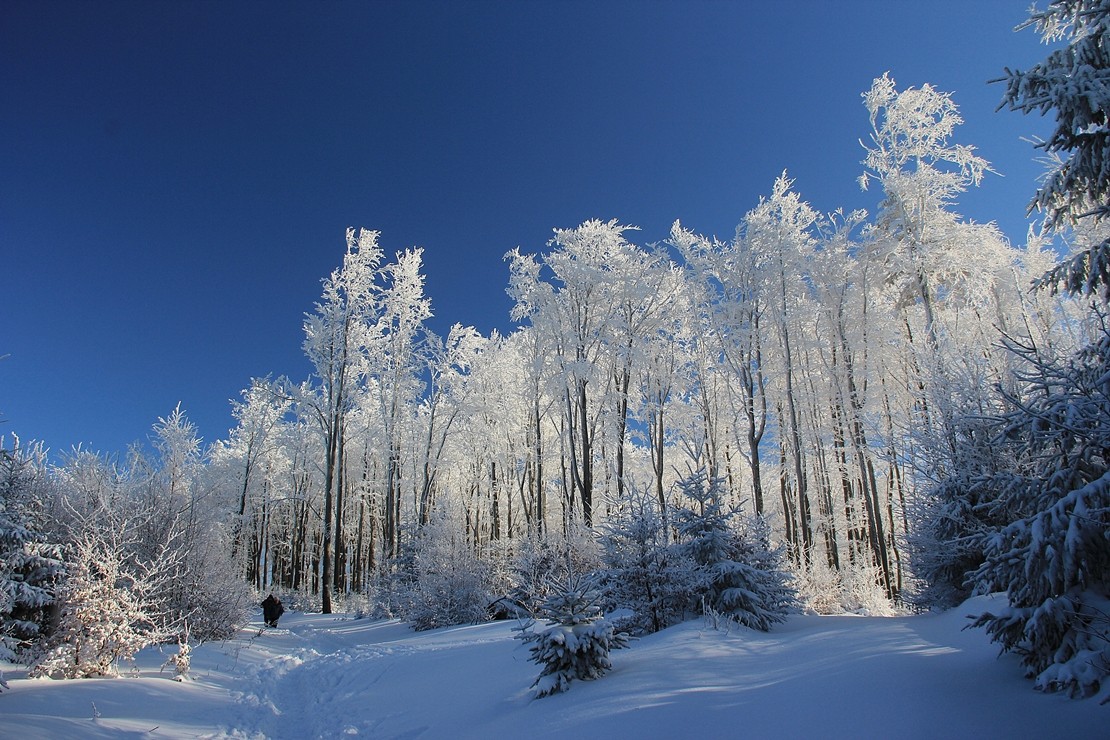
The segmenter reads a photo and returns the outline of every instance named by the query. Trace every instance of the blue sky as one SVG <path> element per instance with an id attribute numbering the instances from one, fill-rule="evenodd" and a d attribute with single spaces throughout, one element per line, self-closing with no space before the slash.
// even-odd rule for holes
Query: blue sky
<path id="1" fill-rule="evenodd" d="M 1041 170 L 1025 137 L 1047 133 L 1047 121 L 995 109 L 1003 90 L 985 83 L 1007 66 L 1025 68 L 1046 54 L 1034 32 L 1011 30 L 1026 17 L 1027 0 L 868 0 L 769 2 L 76 2 L 2 0 L 0 10 L 0 356 L 0 433 L 43 440 L 56 452 L 77 444 L 111 453 L 148 437 L 151 424 L 180 403 L 207 442 L 225 436 L 232 422 L 228 402 L 257 375 L 308 376 L 309 366 L 301 352 L 302 320 L 320 294 L 320 281 L 341 261 L 347 225 L 379 229 L 387 252 L 422 245 L 436 331 L 456 323 L 509 330 L 505 251 L 543 251 L 552 229 L 599 217 L 639 225 L 641 243 L 664 240 L 674 218 L 697 231 L 727 237 L 784 168 L 818 211 L 876 206 L 879 195 L 856 186 L 869 121 L 859 95 L 888 69 L 901 88 L 929 83 L 953 94 L 966 121 L 956 139 L 973 145 L 999 170 L 957 208 L 976 221 L 996 221 L 1017 244 L 1025 240 L 1024 210 Z"/>

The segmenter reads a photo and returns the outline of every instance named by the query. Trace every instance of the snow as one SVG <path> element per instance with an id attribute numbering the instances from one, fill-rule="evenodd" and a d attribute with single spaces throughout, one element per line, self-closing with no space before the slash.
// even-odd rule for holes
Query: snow
<path id="1" fill-rule="evenodd" d="M 192 653 L 191 681 L 174 682 L 172 669 L 159 670 L 176 646 L 140 651 L 134 667 L 139 677 L 71 680 L 27 679 L 23 668 L 3 664 L 11 689 L 0 695 L 0 738 L 325 738 L 363 736 L 379 738 L 604 737 L 817 737 L 986 738 L 1105 737 L 1110 707 L 1034 691 L 1013 656 L 1000 657 L 982 630 L 963 630 L 968 615 L 1002 607 L 998 597 L 980 597 L 946 613 L 903 617 L 795 616 L 768 634 L 737 626 L 728 632 L 711 630 L 699 619 L 632 642 L 629 648 L 612 652 L 613 671 L 597 681 L 574 681 L 566 693 L 535 700 L 529 688 L 541 669 L 530 661 L 527 646 L 513 637 L 514 621 L 414 632 L 403 623 L 286 612 L 277 629 L 262 629 L 262 613 L 232 641 L 197 646 Z"/>

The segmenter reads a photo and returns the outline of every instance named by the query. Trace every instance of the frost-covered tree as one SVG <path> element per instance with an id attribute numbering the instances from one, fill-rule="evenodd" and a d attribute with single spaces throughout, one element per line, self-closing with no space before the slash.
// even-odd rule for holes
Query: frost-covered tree
<path id="1" fill-rule="evenodd" d="M 428 379 L 427 390 L 421 403 L 419 417 L 423 442 L 419 447 L 420 486 L 418 497 L 418 520 L 420 525 L 427 525 L 432 517 L 439 475 L 439 465 L 443 459 L 452 428 L 462 412 L 472 389 L 466 381 L 471 365 L 481 353 L 486 342 L 474 328 L 456 324 L 451 327 L 448 337 L 443 340 L 429 333 L 424 355 Z"/>
<path id="2" fill-rule="evenodd" d="M 1005 354 L 994 349 L 998 329 L 1021 324 L 1020 300 L 1015 294 L 1019 253 L 1011 248 L 993 224 L 976 224 L 955 213 L 956 199 L 992 170 L 972 146 L 954 142 L 956 130 L 963 120 L 951 95 L 925 85 L 898 90 L 888 74 L 876 79 L 864 98 L 872 127 L 861 184 L 879 182 L 884 194 L 875 223 L 866 230 L 865 257 L 872 275 L 872 301 L 892 307 L 884 351 L 876 357 L 883 408 L 881 429 L 886 439 L 885 457 L 904 512 L 941 479 L 965 469 L 967 451 L 960 416 L 989 414 L 997 407 L 988 397 L 990 388 L 1006 380 L 1009 364 Z M 864 497 L 869 521 L 878 521 L 885 507 L 877 490 Z M 885 574 L 895 572 L 875 531 L 870 532 L 871 545 Z"/>
<path id="3" fill-rule="evenodd" d="M 675 519 L 679 535 L 676 546 L 697 564 L 700 581 L 695 592 L 705 606 L 719 613 L 732 616 L 739 622 L 754 629 L 768 631 L 776 623 L 783 622 L 795 607 L 795 594 L 782 563 L 780 552 L 771 548 L 768 529 L 762 518 L 741 516 L 739 510 L 725 505 L 719 480 L 710 480 L 704 471 L 698 471 L 678 483 L 687 503 L 676 511 Z"/>
<path id="4" fill-rule="evenodd" d="M 601 591 L 597 576 L 572 576 L 554 586 L 552 595 L 545 601 L 541 613 L 546 617 L 548 626 L 541 631 L 533 631 L 534 622 L 527 623 L 520 630 L 519 639 L 530 645 L 530 660 L 542 666 L 541 673 L 532 685 L 538 698 L 565 691 L 573 680 L 591 680 L 601 677 L 611 669 L 610 650 L 627 646 L 627 636 L 617 631 L 612 623 L 603 617 L 600 606 Z"/>
<path id="5" fill-rule="evenodd" d="M 617 626 L 634 634 L 653 633 L 675 624 L 684 618 L 699 577 L 695 563 L 683 549 L 671 545 L 656 503 L 651 496 L 632 487 L 630 494 L 620 507 L 611 512 L 603 528 L 602 543 L 605 567 L 602 572 L 606 603 L 610 611 L 627 608 L 632 614 L 616 620 Z"/>
<path id="6" fill-rule="evenodd" d="M 477 557 L 458 522 L 440 509 L 421 530 L 416 545 L 412 591 L 404 617 L 418 631 L 460 624 L 476 623 L 489 619 L 489 605 L 493 602 L 490 565 Z"/>
<path id="7" fill-rule="evenodd" d="M 31 675 L 64 678 L 80 678 L 118 674 L 118 661 L 131 659 L 139 650 L 166 639 L 170 634 L 155 602 L 155 593 L 172 572 L 176 562 L 168 560 L 137 569 L 129 564 L 125 543 L 106 532 L 104 537 L 90 532 L 73 542 L 67 554 L 67 576 L 58 591 L 59 615 L 58 625 L 45 643 L 43 653 L 33 664 Z"/>
<path id="8" fill-rule="evenodd" d="M 670 243 L 678 249 L 683 258 L 694 306 L 704 326 L 686 325 L 694 345 L 708 346 L 710 351 L 729 372 L 729 381 L 723 386 L 734 409 L 733 415 L 743 420 L 734 425 L 743 429 L 741 447 L 745 447 L 755 511 L 759 516 L 765 512 L 763 457 L 762 447 L 769 419 L 763 324 L 766 320 L 768 295 L 761 289 L 764 283 L 760 266 L 751 251 L 751 243 L 742 237 L 743 228 L 738 228 L 737 237 L 728 243 L 698 235 L 682 227 L 677 220 L 672 226 Z M 657 488 L 662 489 L 661 476 L 657 467 Z"/>
<path id="9" fill-rule="evenodd" d="M 377 242 L 380 233 L 363 229 L 357 232 L 349 227 L 346 233 L 346 250 L 342 267 L 334 270 L 324 282 L 323 295 L 312 314 L 305 315 L 303 349 L 315 368 L 315 386 L 301 395 L 302 405 L 311 408 L 323 440 L 324 499 L 320 589 L 323 613 L 331 613 L 336 533 L 336 499 L 342 497 L 344 441 L 347 417 L 354 405 L 355 387 L 362 349 L 368 341 L 363 327 L 379 309 L 376 293 L 376 280 L 384 253 Z"/>
<path id="10" fill-rule="evenodd" d="M 864 188 L 872 178 L 881 182 L 884 194 L 876 228 L 885 238 L 875 242 L 876 255 L 886 266 L 888 280 L 895 290 L 900 307 L 918 304 L 923 312 L 925 339 L 931 349 L 938 346 L 936 303 L 945 283 L 953 280 L 966 263 L 961 252 L 966 250 L 960 239 L 959 218 L 949 210 L 956 196 L 979 182 L 990 165 L 974 153 L 974 147 L 950 142 L 954 129 L 964 122 L 949 94 L 939 92 L 929 85 L 898 91 L 890 74 L 883 74 L 863 96 L 872 124 L 871 142 L 864 163 L 869 171 L 859 179 Z"/>
<path id="11" fill-rule="evenodd" d="M 231 563 L 230 510 L 223 508 L 208 479 L 203 457 L 192 451 L 200 449 L 193 425 L 178 411 L 158 421 L 152 442 L 156 455 L 135 447 L 124 462 L 78 450 L 51 470 L 50 524 L 60 544 L 66 545 L 67 580 L 81 573 L 81 566 L 70 559 L 108 551 L 126 575 L 141 584 L 143 594 L 142 607 L 151 621 L 175 635 L 188 620 L 193 635 L 200 641 L 228 637 L 243 621 L 248 590 Z M 64 593 L 72 601 L 91 591 L 71 588 Z"/>
<path id="12" fill-rule="evenodd" d="M 636 228 L 592 219 L 573 229 L 557 229 L 549 245 L 554 248 L 541 258 L 522 254 L 519 249 L 509 253 L 511 275 L 509 291 L 514 300 L 513 319 L 529 322 L 542 342 L 542 349 L 558 372 L 556 393 L 561 410 L 560 430 L 564 487 L 572 493 L 572 501 L 580 507 L 582 522 L 591 527 L 601 518 L 595 515 L 595 496 L 610 485 L 618 492 L 624 488 L 624 455 L 627 439 L 630 389 L 635 357 L 641 345 L 663 322 L 672 283 L 666 255 L 659 251 L 648 252 L 629 242 L 623 234 Z M 608 470 L 601 467 L 613 460 Z"/>
<path id="13" fill-rule="evenodd" d="M 1042 211 L 1053 228 L 1068 228 L 1084 218 L 1100 223 L 1110 212 L 1110 122 L 1107 117 L 1110 106 L 1110 87 L 1106 80 L 1110 57 L 1106 48 L 1110 35 L 1110 6 L 1102 0 L 1053 0 L 1043 11 L 1034 7 L 1028 20 L 1018 28 L 1033 27 L 1046 43 L 1067 41 L 1027 71 L 1006 69 L 1005 76 L 995 82 L 1005 82 L 1006 90 L 1000 106 L 1025 113 L 1054 114 L 1056 119 L 1053 134 L 1035 145 L 1047 154 L 1054 166 L 1030 204 L 1030 210 Z M 1044 276 L 1041 283 L 1073 293 L 1099 293 L 1110 299 L 1110 240 L 1103 235 Z"/>
<path id="14" fill-rule="evenodd" d="M 43 530 L 42 501 L 46 493 L 43 489 L 45 474 L 45 455 L 41 445 L 22 446 L 16 438 L 13 450 L 5 449 L 0 442 L 0 660 L 16 662 L 22 658 L 23 651 L 41 637 L 46 621 L 48 607 L 53 603 L 55 586 L 63 572 L 60 548 L 49 543 Z"/>
<path id="15" fill-rule="evenodd" d="M 814 230 L 820 215 L 793 190 L 793 183 L 784 172 L 775 180 L 770 197 L 762 198 L 757 207 L 746 215 L 742 228 L 753 259 L 759 264 L 767 303 L 767 323 L 773 325 L 777 336 L 782 384 L 778 413 L 782 430 L 780 438 L 780 491 L 789 540 L 803 562 L 811 557 L 814 544 L 810 470 L 806 463 L 807 447 L 802 441 L 802 385 L 803 364 L 795 316 L 805 310 L 796 301 L 804 274 L 804 262 L 814 243 Z"/>
<path id="16" fill-rule="evenodd" d="M 405 525 L 402 505 L 404 468 L 407 446 L 404 440 L 423 387 L 420 376 L 426 365 L 426 321 L 432 314 L 430 299 L 424 296 L 423 249 L 412 248 L 395 254 L 395 260 L 384 267 L 380 279 L 379 312 L 370 324 L 366 358 L 367 388 L 370 403 L 376 406 L 386 450 L 383 501 L 383 543 L 387 557 L 395 555 L 399 550 Z"/>
<path id="17" fill-rule="evenodd" d="M 231 530 L 231 556 L 244 571 L 249 581 L 260 591 L 270 586 L 266 564 L 269 557 L 271 513 L 272 505 L 270 499 L 277 475 L 288 461 L 281 448 L 280 435 L 283 419 L 290 409 L 291 401 L 278 384 L 268 379 L 252 379 L 250 387 L 242 391 L 242 401 L 232 401 L 232 414 L 238 425 L 230 431 L 227 441 L 217 443 L 213 451 L 213 457 L 218 473 L 236 481 L 234 511 Z"/>
<path id="18" fill-rule="evenodd" d="M 420 374 L 428 367 L 424 356 L 425 322 L 431 315 L 430 301 L 423 294 L 422 250 L 415 248 L 397 253 L 393 262 L 385 262 L 377 231 L 348 229 L 344 263 L 325 280 L 323 295 L 314 312 L 306 316 L 304 350 L 314 366 L 314 377 L 295 394 L 302 414 L 315 422 L 322 451 L 323 520 L 321 536 L 320 575 L 322 610 L 331 611 L 332 590 L 344 592 L 349 588 L 350 537 L 347 532 L 351 509 L 365 516 L 367 499 L 375 497 L 381 524 L 380 548 L 390 560 L 400 554 L 402 531 L 406 531 L 404 481 L 418 479 L 410 469 L 415 453 L 410 437 L 422 387 Z M 352 486 L 353 480 L 361 480 L 364 485 Z"/>

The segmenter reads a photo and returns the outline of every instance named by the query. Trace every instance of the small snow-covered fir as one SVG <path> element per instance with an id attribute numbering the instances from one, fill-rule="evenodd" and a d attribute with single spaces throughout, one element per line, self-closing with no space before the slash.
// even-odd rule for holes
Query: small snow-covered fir
<path id="1" fill-rule="evenodd" d="M 695 598 L 702 599 L 715 611 L 732 616 L 741 624 L 767 632 L 775 623 L 782 622 L 796 607 L 796 593 L 790 585 L 790 577 L 783 564 L 780 551 L 771 549 L 767 525 L 760 519 L 742 517 L 739 510 L 725 508 L 720 480 L 710 480 L 703 470 L 681 481 L 681 490 L 689 502 L 675 513 L 679 538 L 677 547 L 697 563 L 696 578 L 700 581 L 694 592 Z"/>
<path id="2" fill-rule="evenodd" d="M 47 610 L 54 600 L 54 591 L 64 572 L 59 546 L 46 542 L 46 536 L 40 530 L 44 523 L 41 511 L 46 492 L 42 489 L 42 459 L 44 455 L 41 445 L 21 446 L 18 438 L 14 439 L 14 450 L 5 449 L 4 439 L 0 437 L 0 661 L 16 661 L 26 657 L 26 653 L 42 635 L 47 619 Z"/>
<path id="3" fill-rule="evenodd" d="M 530 646 L 530 660 L 544 668 L 532 685 L 538 698 L 565 691 L 574 680 L 589 680 L 600 678 L 612 668 L 609 651 L 627 646 L 627 636 L 617 631 L 611 622 L 603 617 L 598 602 L 601 595 L 597 576 L 570 575 L 565 582 L 555 586 L 554 593 L 545 601 L 542 612 L 548 618 L 548 627 L 538 631 L 533 630 L 534 622 L 523 624 L 517 636 Z"/>

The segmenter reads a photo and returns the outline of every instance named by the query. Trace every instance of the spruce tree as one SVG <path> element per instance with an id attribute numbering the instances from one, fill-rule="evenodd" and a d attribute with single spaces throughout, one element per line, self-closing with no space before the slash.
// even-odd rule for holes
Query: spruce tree
<path id="1" fill-rule="evenodd" d="M 63 572 L 59 548 L 46 541 L 37 512 L 40 497 L 35 490 L 41 480 L 41 447 L 20 448 L 17 441 L 16 450 L 0 449 L 0 660 L 15 662 L 21 661 L 27 648 L 41 637 L 48 607 L 53 603 L 55 584 Z"/>
<path id="2" fill-rule="evenodd" d="M 1044 213 L 1050 226 L 1061 231 L 1083 221 L 1102 222 L 1110 213 L 1110 123 L 1106 117 L 1110 107 L 1110 87 L 1106 83 L 1110 34 L 1110 4 L 1102 0 L 1053 0 L 1042 11 L 1034 7 L 1029 18 L 1019 29 L 1033 27 L 1046 43 L 1067 41 L 1028 71 L 1005 69 L 1005 76 L 994 82 L 1005 82 L 1006 90 L 1000 107 L 1022 112 L 1056 116 L 1054 133 L 1035 145 L 1047 154 L 1047 159 L 1056 163 L 1028 207 Z M 1101 239 L 1089 244 L 1045 275 L 1040 284 L 1071 293 L 1099 294 L 1110 299 L 1110 239 Z"/>
<path id="3" fill-rule="evenodd" d="M 776 623 L 782 622 L 795 610 L 796 594 L 789 583 L 789 574 L 784 570 L 780 553 L 770 547 L 769 529 L 761 517 L 743 517 L 738 509 L 724 506 L 721 481 L 708 478 L 703 470 L 680 481 L 679 485 L 688 502 L 674 513 L 680 538 L 676 546 L 697 564 L 699 594 L 706 608 L 731 617 L 751 628 L 767 631 Z"/>
<path id="4" fill-rule="evenodd" d="M 542 611 L 548 622 L 547 628 L 538 632 L 532 630 L 534 623 L 530 622 L 521 627 L 518 638 L 530 645 L 531 660 L 544 668 L 532 685 L 538 698 L 565 691 L 573 680 L 591 680 L 601 677 L 611 669 L 610 650 L 627 646 L 627 636 L 616 631 L 614 625 L 603 617 L 599 604 L 601 593 L 597 575 L 569 575 L 566 581 L 553 587 L 553 593 L 544 603 Z"/>
<path id="5" fill-rule="evenodd" d="M 1091 309 L 1097 338 L 1066 361 L 1047 356 L 1031 343 L 1012 342 L 1010 347 L 1024 362 L 1016 391 L 1004 395 L 1008 411 L 997 420 L 998 445 L 1004 445 L 1016 462 L 1014 473 L 976 481 L 988 491 L 980 508 L 1003 523 L 985 540 L 984 561 L 971 576 L 978 591 L 1006 591 L 1008 608 L 975 619 L 1006 650 L 1019 654 L 1028 673 L 1043 690 L 1064 690 L 1075 696 L 1088 696 L 1106 688 L 1110 667 L 1110 441 L 1110 339 L 1105 302 L 1110 296 L 1110 240 L 1096 240 L 1041 278 L 1040 286 L 1069 293 L 1098 296 Z M 1026 26 L 1036 27 L 1046 42 L 1068 41 L 1028 71 L 1006 70 L 1004 105 L 1024 112 L 1055 113 L 1057 130 L 1039 146 L 1058 164 L 1037 192 L 1030 207 L 1045 212 L 1048 225 L 1058 231 L 1085 226 L 1094 234 L 1105 231 L 1105 217 L 1110 214 L 1110 120 L 1110 90 L 1105 83 L 1110 64 L 1105 45 L 1110 31 L 1110 4 L 1102 0 L 1055 0 L 1044 10 L 1034 9 Z"/>
<path id="6" fill-rule="evenodd" d="M 1110 332 L 1105 332 L 1100 340 L 1064 363 L 1041 359 L 1032 347 L 1020 348 L 1029 367 L 1022 396 L 1009 398 L 1012 410 L 1000 420 L 1000 442 L 1019 464 L 1014 474 L 989 478 L 992 496 L 982 505 L 989 516 L 1006 521 L 985 540 L 984 563 L 970 575 L 979 591 L 1007 591 L 1008 608 L 979 616 L 975 621 L 1006 649 L 1020 655 L 1027 672 L 1043 690 L 1064 690 L 1074 696 L 1089 696 L 1101 690 L 1110 675 L 1110 527 Z"/>
<path id="7" fill-rule="evenodd" d="M 695 562 L 683 550 L 671 546 L 667 541 L 665 526 L 657 510 L 657 505 L 650 494 L 633 489 L 622 507 L 610 513 L 602 538 L 605 566 L 603 580 L 607 605 L 611 609 L 626 609 L 631 613 L 617 620 L 618 626 L 635 634 L 653 633 L 677 623 L 685 617 L 691 594 L 698 579 Z"/>

